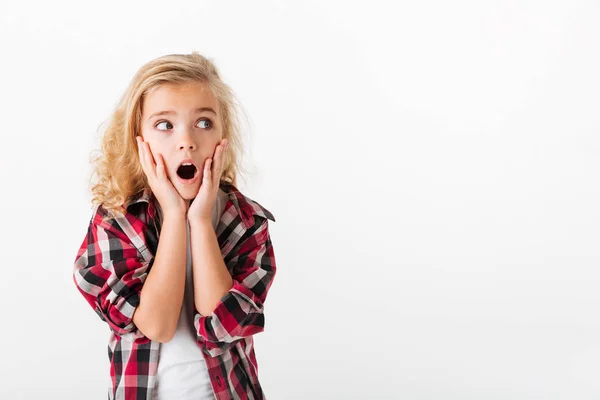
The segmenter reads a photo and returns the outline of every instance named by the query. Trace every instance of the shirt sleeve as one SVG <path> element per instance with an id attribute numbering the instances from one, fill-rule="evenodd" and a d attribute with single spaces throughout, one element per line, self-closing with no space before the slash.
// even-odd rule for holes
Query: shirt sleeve
<path id="1" fill-rule="evenodd" d="M 143 260 L 140 253 L 116 223 L 109 223 L 102 221 L 102 217 L 96 214 L 90 223 L 87 234 L 79 249 L 74 266 L 73 279 L 79 291 L 90 305 L 115 334 L 121 336 L 131 333 L 132 339 L 142 338 L 147 339 L 137 328 L 133 322 L 133 315 L 139 303 L 141 290 L 154 259 L 147 261 Z"/>
<path id="2" fill-rule="evenodd" d="M 251 228 L 239 247 L 238 254 L 226 262 L 228 269 L 232 271 L 233 287 L 220 299 L 211 316 L 203 316 L 195 309 L 194 324 L 197 335 L 197 340 L 203 351 L 213 357 L 220 355 L 240 339 L 264 331 L 264 304 L 269 289 L 272 284 L 276 271 L 275 257 L 268 229 L 268 220 L 256 217 L 258 227 Z"/>

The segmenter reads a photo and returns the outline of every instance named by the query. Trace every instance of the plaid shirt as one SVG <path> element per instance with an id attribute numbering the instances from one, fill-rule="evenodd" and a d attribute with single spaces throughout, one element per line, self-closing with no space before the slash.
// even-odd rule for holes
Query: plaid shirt
<path id="1" fill-rule="evenodd" d="M 151 269 L 158 244 L 161 222 L 156 207 L 156 199 L 148 188 L 134 196 L 125 205 L 127 212 L 121 216 L 115 216 L 99 204 L 92 216 L 86 236 L 77 254 L 73 272 L 73 279 L 79 291 L 103 321 L 107 323 L 111 331 L 108 344 L 111 383 L 108 395 L 108 400 L 151 400 L 153 396 L 161 343 L 146 338 L 133 323 L 133 315 L 140 300 L 140 291 Z M 227 193 L 229 198 L 215 230 L 224 261 L 234 281 L 233 287 L 221 298 L 212 315 L 203 316 L 194 308 L 194 320 L 197 342 L 203 353 L 216 399 L 266 399 L 258 380 L 258 368 L 254 350 L 253 335 L 264 330 L 264 302 L 276 272 L 275 258 L 268 229 L 268 219 L 275 221 L 273 215 L 258 203 L 246 197 L 230 183 L 221 182 L 221 189 Z"/>

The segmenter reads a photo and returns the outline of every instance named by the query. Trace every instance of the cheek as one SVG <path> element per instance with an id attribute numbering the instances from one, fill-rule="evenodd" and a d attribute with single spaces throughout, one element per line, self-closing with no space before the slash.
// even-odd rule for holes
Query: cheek
<path id="1" fill-rule="evenodd" d="M 163 146 L 155 141 L 148 141 L 148 145 L 149 145 L 152 156 L 154 159 L 155 163 L 159 163 L 159 157 L 162 156 L 162 159 L 164 163 L 165 163 L 167 167 L 169 166 L 169 162 L 168 158 L 165 154 L 164 150 L 164 146 Z"/>
<path id="2" fill-rule="evenodd" d="M 150 134 L 144 134 L 143 139 L 149 146 L 153 154 L 158 152 L 159 153 L 163 154 L 164 144 L 162 144 L 160 140 L 154 135 Z"/>
<path id="3" fill-rule="evenodd" d="M 221 140 L 219 137 L 215 137 L 214 139 L 210 141 L 210 142 L 205 149 L 205 153 L 206 153 L 208 157 L 212 157 L 215 153 L 216 148 L 219 144 Z"/>

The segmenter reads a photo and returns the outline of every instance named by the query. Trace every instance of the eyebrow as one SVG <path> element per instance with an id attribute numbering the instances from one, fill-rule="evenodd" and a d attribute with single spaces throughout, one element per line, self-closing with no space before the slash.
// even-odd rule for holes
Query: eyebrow
<path id="1" fill-rule="evenodd" d="M 168 110 L 164 111 L 160 111 L 153 114 L 146 119 L 150 119 L 154 117 L 165 115 L 171 115 L 176 114 L 176 112 L 171 110 Z M 193 110 L 194 113 L 199 113 L 207 111 L 208 112 L 212 112 L 216 116 L 216 112 L 210 107 L 201 107 Z"/>

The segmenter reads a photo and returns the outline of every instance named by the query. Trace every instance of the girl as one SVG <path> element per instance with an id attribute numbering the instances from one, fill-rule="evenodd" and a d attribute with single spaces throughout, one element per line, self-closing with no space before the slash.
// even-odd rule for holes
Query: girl
<path id="1" fill-rule="evenodd" d="M 137 72 L 118 105 L 104 134 L 101 155 L 94 160 L 98 182 L 92 187 L 94 211 L 85 237 L 75 259 L 73 279 L 79 291 L 111 331 L 108 344 L 111 380 L 108 399 L 119 400 L 265 399 L 259 380 L 252 336 L 264 330 L 264 303 L 276 272 L 275 258 L 268 229 L 268 219 L 274 221 L 273 215 L 258 203 L 243 195 L 235 186 L 241 144 L 232 91 L 220 78 L 215 64 L 195 52 L 187 55 L 167 55 L 149 62 Z"/>

